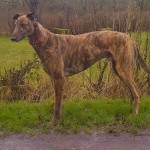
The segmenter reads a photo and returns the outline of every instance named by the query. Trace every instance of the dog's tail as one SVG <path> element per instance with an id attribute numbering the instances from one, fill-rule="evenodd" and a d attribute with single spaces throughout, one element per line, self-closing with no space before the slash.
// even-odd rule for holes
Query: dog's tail
<path id="1" fill-rule="evenodd" d="M 150 74 L 150 68 L 149 67 L 144 60 L 140 54 L 138 49 L 136 45 L 135 47 L 135 50 L 136 62 L 140 64 L 140 65 L 144 70 L 146 72 Z"/>

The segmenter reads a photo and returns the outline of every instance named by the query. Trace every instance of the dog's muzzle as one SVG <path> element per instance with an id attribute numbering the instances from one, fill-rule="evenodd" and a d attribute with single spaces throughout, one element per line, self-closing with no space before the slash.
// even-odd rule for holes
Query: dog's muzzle
<path id="1" fill-rule="evenodd" d="M 12 36 L 11 39 L 13 41 L 17 41 L 17 38 L 14 36 Z"/>

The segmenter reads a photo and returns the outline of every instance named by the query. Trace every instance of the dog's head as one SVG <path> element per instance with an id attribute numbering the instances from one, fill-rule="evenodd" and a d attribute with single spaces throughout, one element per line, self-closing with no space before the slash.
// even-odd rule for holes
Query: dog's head
<path id="1" fill-rule="evenodd" d="M 15 23 L 15 29 L 11 37 L 11 40 L 14 41 L 18 42 L 24 38 L 26 37 L 30 37 L 33 33 L 36 25 L 37 25 L 37 22 L 35 20 L 34 13 L 29 13 L 28 15 L 24 15 L 16 14 L 13 18 L 13 19 Z"/>

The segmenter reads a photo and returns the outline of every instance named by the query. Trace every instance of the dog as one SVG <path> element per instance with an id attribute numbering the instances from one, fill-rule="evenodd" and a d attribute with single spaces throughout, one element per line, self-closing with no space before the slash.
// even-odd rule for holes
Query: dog
<path id="1" fill-rule="evenodd" d="M 41 61 L 44 69 L 51 78 L 54 86 L 55 94 L 55 99 L 54 114 L 51 122 L 54 126 L 60 116 L 61 105 L 63 90 L 63 86 L 65 82 L 66 77 L 71 76 L 80 72 L 88 68 L 96 62 L 102 60 L 100 59 L 107 58 L 112 63 L 112 67 L 115 73 L 125 84 L 129 89 L 131 93 L 131 99 L 135 100 L 135 104 L 134 113 L 138 114 L 139 111 L 140 99 L 141 94 L 134 80 L 133 76 L 133 72 L 134 64 L 139 63 L 144 69 L 148 73 L 150 73 L 150 69 L 144 61 L 138 51 L 136 44 L 127 34 L 119 32 L 113 31 L 99 31 L 93 32 L 77 35 L 61 35 L 52 33 L 48 30 L 44 28 L 41 24 L 37 22 L 34 16 L 34 13 L 30 13 L 25 15 L 16 14 L 13 18 L 15 25 L 15 29 L 10 40 L 18 42 L 22 40 L 23 38 L 28 37 L 30 43 L 36 52 Z"/>

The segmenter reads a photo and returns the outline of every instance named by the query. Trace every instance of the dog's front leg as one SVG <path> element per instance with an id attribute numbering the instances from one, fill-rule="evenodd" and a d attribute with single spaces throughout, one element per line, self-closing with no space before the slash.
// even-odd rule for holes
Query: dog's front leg
<path id="1" fill-rule="evenodd" d="M 61 78 L 59 79 L 55 79 L 53 80 L 55 93 L 55 102 L 54 109 L 54 113 L 51 123 L 52 127 L 54 125 L 56 125 L 58 118 L 59 120 L 60 115 L 61 103 L 63 95 L 63 87 L 65 80 L 65 78 Z"/>

